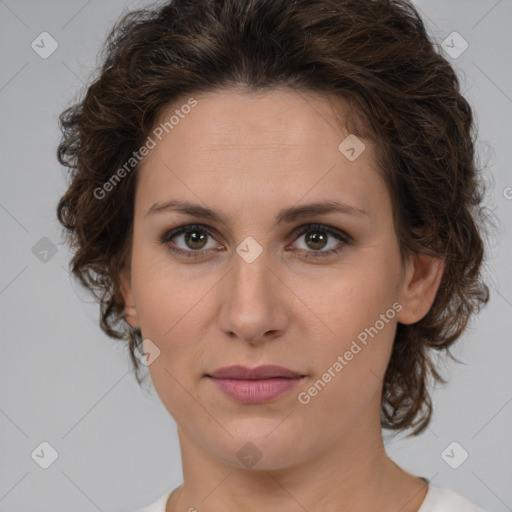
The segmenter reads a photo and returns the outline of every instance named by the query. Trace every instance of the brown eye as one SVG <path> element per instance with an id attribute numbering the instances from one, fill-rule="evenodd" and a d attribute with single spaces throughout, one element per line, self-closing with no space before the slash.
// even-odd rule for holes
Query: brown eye
<path id="1" fill-rule="evenodd" d="M 176 228 L 166 233 L 161 240 L 161 243 L 165 245 L 170 251 L 182 256 L 198 259 L 208 257 L 210 250 L 223 249 L 222 245 L 216 242 L 211 233 L 203 227 L 198 225 L 189 225 Z M 300 252 L 304 252 L 306 257 L 326 257 L 337 253 L 342 247 L 351 243 L 352 238 L 348 235 L 333 229 L 320 225 L 307 225 L 299 228 L 295 234 L 297 240 L 304 235 L 304 246 L 299 248 Z M 210 246 L 208 248 L 208 239 L 211 238 Z"/>
<path id="2" fill-rule="evenodd" d="M 210 236 L 202 230 L 191 230 L 184 233 L 184 241 L 187 246 L 192 249 L 203 249 L 206 244 L 207 237 Z"/>
<path id="3" fill-rule="evenodd" d="M 198 225 L 189 225 L 174 229 L 166 233 L 161 239 L 161 243 L 167 246 L 169 250 L 177 254 L 193 258 L 202 258 L 208 255 L 209 251 L 221 247 L 215 240 L 208 230 Z M 208 247 L 208 239 L 212 239 Z"/>
<path id="4" fill-rule="evenodd" d="M 304 235 L 304 239 L 303 247 L 298 247 L 305 252 L 305 257 L 323 257 L 336 254 L 340 248 L 352 242 L 350 236 L 336 230 L 320 225 L 307 225 L 301 227 L 295 234 L 298 241 Z"/>
<path id="5" fill-rule="evenodd" d="M 326 245 L 328 236 L 326 233 L 318 230 L 307 233 L 305 239 L 305 243 L 311 248 L 317 250 L 322 249 Z"/>

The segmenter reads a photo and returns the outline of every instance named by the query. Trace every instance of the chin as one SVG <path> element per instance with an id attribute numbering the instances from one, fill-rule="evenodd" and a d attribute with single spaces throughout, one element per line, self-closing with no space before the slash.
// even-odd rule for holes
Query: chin
<path id="1" fill-rule="evenodd" d="M 217 443 L 213 439 L 208 440 L 214 454 L 227 463 L 241 469 L 262 470 L 276 470 L 285 469 L 300 461 L 300 455 L 296 447 L 304 448 L 303 440 L 290 428 L 290 424 L 286 425 L 282 420 L 259 418 L 261 419 L 252 418 L 225 423 L 226 429 L 232 436 L 226 434 L 221 442 Z"/>

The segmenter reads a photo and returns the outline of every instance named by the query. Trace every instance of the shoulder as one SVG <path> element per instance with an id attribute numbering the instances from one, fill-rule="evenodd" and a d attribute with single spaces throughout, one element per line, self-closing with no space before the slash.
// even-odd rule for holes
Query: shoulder
<path id="1" fill-rule="evenodd" d="M 486 512 L 459 494 L 449 489 L 440 488 L 430 485 L 428 492 L 418 512 Z M 165 512 L 166 502 L 173 491 L 170 491 L 151 504 L 133 512 Z"/>
<path id="2" fill-rule="evenodd" d="M 467 499 L 455 492 L 449 489 L 440 488 L 430 485 L 427 495 L 418 512 L 485 512 L 484 510 L 478 507 Z"/>

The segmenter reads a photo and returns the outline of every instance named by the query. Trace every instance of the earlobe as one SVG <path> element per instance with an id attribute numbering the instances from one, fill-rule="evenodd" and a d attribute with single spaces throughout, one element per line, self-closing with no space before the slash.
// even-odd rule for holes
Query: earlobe
<path id="1" fill-rule="evenodd" d="M 429 256 L 425 254 L 414 254 L 409 262 L 402 285 L 400 293 L 400 302 L 403 308 L 397 316 L 398 322 L 405 324 L 412 324 L 417 322 L 423 318 L 429 311 L 434 301 L 441 282 L 445 264 L 442 259 Z"/>
<path id="2" fill-rule="evenodd" d="M 134 302 L 131 282 L 131 278 L 127 269 L 124 269 L 120 275 L 120 283 L 121 293 L 123 297 L 124 303 L 124 317 L 131 327 L 136 328 L 140 327 L 138 320 L 138 316 Z"/>

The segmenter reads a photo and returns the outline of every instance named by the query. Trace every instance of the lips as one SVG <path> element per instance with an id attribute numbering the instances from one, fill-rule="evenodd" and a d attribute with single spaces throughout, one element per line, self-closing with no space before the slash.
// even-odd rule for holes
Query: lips
<path id="1" fill-rule="evenodd" d="M 223 367 L 207 375 L 214 378 L 223 379 L 254 380 L 276 378 L 298 378 L 303 377 L 303 375 L 287 368 L 275 365 L 268 365 L 260 366 L 252 369 L 239 365 L 234 366 Z"/>
<path id="2" fill-rule="evenodd" d="M 252 369 L 242 366 L 233 366 L 221 368 L 211 373 L 206 375 L 216 386 L 219 390 L 232 399 L 239 403 L 246 404 L 260 404 L 271 401 L 284 394 L 289 391 L 299 383 L 306 376 L 289 369 L 275 365 L 264 365 Z"/>

